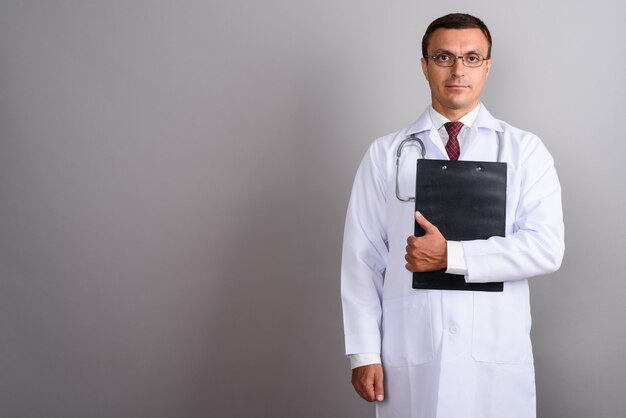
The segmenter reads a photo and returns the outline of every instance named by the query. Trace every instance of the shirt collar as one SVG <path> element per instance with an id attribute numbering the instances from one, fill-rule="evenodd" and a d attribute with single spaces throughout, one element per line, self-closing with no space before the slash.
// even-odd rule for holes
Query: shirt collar
<path id="1" fill-rule="evenodd" d="M 461 121 L 475 111 L 478 112 L 471 124 L 478 128 L 484 128 L 496 131 L 503 131 L 503 129 L 500 122 L 493 117 L 481 102 L 473 111 L 464 116 Z M 433 127 L 439 128 L 443 125 L 436 126 L 433 121 L 430 110 L 432 106 L 429 106 L 420 116 L 417 120 L 408 127 L 408 134 L 419 133 L 430 130 Z M 448 120 L 444 120 L 442 124 L 446 122 Z"/>

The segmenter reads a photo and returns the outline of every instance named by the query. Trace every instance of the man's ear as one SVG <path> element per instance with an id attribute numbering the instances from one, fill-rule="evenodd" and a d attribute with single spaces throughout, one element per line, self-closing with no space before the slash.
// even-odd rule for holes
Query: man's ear
<path id="1" fill-rule="evenodd" d="M 428 79 L 427 67 L 428 63 L 427 59 L 422 57 L 421 60 L 421 64 L 423 73 L 426 79 L 427 81 Z"/>

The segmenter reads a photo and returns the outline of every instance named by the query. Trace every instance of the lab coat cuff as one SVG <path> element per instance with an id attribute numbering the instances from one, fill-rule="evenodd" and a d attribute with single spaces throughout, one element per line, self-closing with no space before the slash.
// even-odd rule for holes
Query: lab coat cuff
<path id="1" fill-rule="evenodd" d="M 465 275 L 467 274 L 467 268 L 463 246 L 460 241 L 447 241 L 447 268 L 446 273 L 450 274 Z"/>
<path id="2" fill-rule="evenodd" d="M 351 369 L 367 365 L 376 364 L 382 364 L 380 355 L 376 353 L 359 353 L 357 354 L 353 354 L 349 355 L 350 360 L 351 364 Z"/>

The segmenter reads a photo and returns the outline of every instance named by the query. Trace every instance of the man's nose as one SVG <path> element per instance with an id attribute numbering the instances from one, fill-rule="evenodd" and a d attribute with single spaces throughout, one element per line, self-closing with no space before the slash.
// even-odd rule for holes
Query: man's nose
<path id="1" fill-rule="evenodd" d="M 459 77 L 463 75 L 465 70 L 465 68 L 462 57 L 457 57 L 455 60 L 451 69 L 453 75 Z"/>

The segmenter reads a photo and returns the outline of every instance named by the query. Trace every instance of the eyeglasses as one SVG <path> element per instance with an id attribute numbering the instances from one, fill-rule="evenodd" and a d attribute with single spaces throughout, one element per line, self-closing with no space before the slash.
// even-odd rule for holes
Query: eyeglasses
<path id="1" fill-rule="evenodd" d="M 454 54 L 447 52 L 443 52 L 432 56 L 425 56 L 424 58 L 428 59 L 432 59 L 434 63 L 438 66 L 443 67 L 451 67 L 455 64 L 457 59 L 461 59 L 465 67 L 469 67 L 473 68 L 482 66 L 483 62 L 488 59 L 476 53 L 467 53 L 461 56 L 455 56 Z"/>

